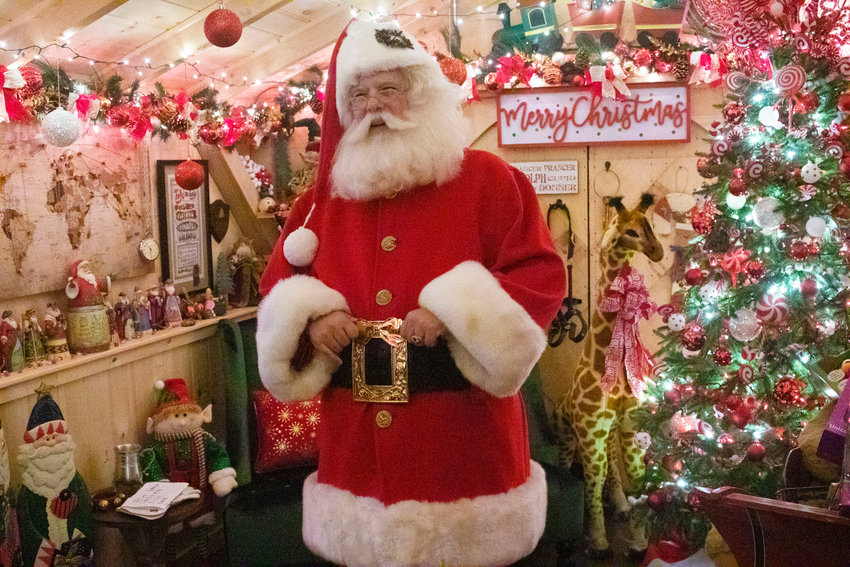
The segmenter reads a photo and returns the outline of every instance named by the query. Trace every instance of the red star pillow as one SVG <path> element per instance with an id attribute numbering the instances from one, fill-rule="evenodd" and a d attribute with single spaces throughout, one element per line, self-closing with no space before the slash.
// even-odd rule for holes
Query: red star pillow
<path id="1" fill-rule="evenodd" d="M 257 454 L 254 467 L 255 473 L 265 473 L 281 469 L 316 464 L 318 460 L 318 427 L 321 401 L 317 398 L 311 401 L 283 403 L 274 398 L 267 390 L 253 391 L 253 397 L 256 419 L 258 439 Z"/>

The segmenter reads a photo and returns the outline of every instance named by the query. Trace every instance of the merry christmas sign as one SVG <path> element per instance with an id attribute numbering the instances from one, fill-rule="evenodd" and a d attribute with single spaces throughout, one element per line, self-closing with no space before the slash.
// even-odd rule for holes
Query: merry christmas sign
<path id="1" fill-rule="evenodd" d="M 503 93 L 498 100 L 499 147 L 588 145 L 597 144 L 649 142 L 686 142 L 690 141 L 689 92 L 687 86 L 662 83 L 629 85 L 631 95 L 621 100 L 593 95 L 589 89 L 526 89 Z"/>

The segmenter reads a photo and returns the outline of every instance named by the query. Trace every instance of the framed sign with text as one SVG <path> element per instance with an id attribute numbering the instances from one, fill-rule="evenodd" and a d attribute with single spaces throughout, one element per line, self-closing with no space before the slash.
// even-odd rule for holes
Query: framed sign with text
<path id="1" fill-rule="evenodd" d="M 519 89 L 500 94 L 498 101 L 498 124 L 499 147 L 557 146 L 657 142 L 690 142 L 689 88 L 677 83 L 630 84 L 631 96 L 620 101 L 604 97 L 593 96 L 588 88 L 565 88 Z"/>
<path id="2" fill-rule="evenodd" d="M 574 160 L 565 160 L 563 161 L 549 161 L 515 162 L 510 164 L 525 174 L 534 187 L 537 194 L 573 194 L 578 193 L 578 162 Z"/>
<path id="3" fill-rule="evenodd" d="M 208 164 L 206 160 L 194 160 L 204 168 L 204 183 L 195 190 L 189 191 L 182 188 L 176 183 L 175 172 L 178 165 L 183 162 L 176 160 L 161 160 L 156 163 L 162 276 L 162 280 L 171 279 L 177 290 L 191 292 L 213 287 L 211 249 L 207 215 L 208 208 L 209 182 Z"/>

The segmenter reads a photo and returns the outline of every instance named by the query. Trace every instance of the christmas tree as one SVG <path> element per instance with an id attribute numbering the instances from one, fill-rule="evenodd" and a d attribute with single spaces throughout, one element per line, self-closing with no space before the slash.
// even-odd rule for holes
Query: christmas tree
<path id="1" fill-rule="evenodd" d="M 670 304 L 660 308 L 666 326 L 657 331 L 662 343 L 648 396 L 636 419 L 652 442 L 646 456 L 646 514 L 650 535 L 696 549 L 710 526 L 694 505 L 693 487 L 735 486 L 755 495 L 773 497 L 781 486 L 784 460 L 809 416 L 834 392 L 823 377 L 840 365 L 850 345 L 850 320 L 847 307 L 850 290 L 850 66 L 850 8 L 844 1 L 812 0 L 704 0 L 698 3 L 724 37 L 713 46 L 731 69 L 725 79 L 730 101 L 722 106 L 722 120 L 711 126 L 710 150 L 698 157 L 697 170 L 706 180 L 699 192 L 691 221 L 697 236 L 679 252 L 684 270 Z"/>

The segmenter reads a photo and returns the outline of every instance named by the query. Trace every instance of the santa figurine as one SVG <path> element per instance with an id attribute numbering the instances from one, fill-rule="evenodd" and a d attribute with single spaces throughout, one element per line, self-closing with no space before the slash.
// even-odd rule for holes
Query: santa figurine
<path id="1" fill-rule="evenodd" d="M 27 365 L 32 366 L 36 365 L 40 366 L 46 362 L 46 357 L 42 329 L 37 317 L 34 309 L 28 309 L 24 315 L 22 327 L 24 340 L 24 351 L 25 361 Z"/>
<path id="2" fill-rule="evenodd" d="M 106 305 L 105 296 L 111 287 L 111 280 L 109 276 L 97 278 L 93 273 L 88 260 L 77 260 L 71 267 L 65 291 L 69 301 L 69 307 L 66 313 L 67 323 L 67 341 L 70 351 L 75 354 L 85 354 L 109 350 L 111 334 L 109 316 Z"/>
<path id="3" fill-rule="evenodd" d="M 54 360 L 62 358 L 63 353 L 68 352 L 68 348 L 66 336 L 66 323 L 64 315 L 55 303 L 49 302 L 47 306 L 43 321 L 43 325 L 45 340 L 45 347 L 50 358 Z"/>
<path id="4" fill-rule="evenodd" d="M 97 278 L 92 271 L 90 262 L 86 260 L 78 260 L 71 267 L 71 274 L 68 278 L 68 282 L 65 289 L 71 307 L 77 308 L 89 306 L 102 305 L 103 301 L 102 293 L 108 293 L 111 287 L 111 278 L 107 276 Z"/>
<path id="5" fill-rule="evenodd" d="M 132 339 L 135 333 L 135 329 L 133 320 L 132 307 L 129 299 L 124 291 L 118 294 L 118 299 L 114 307 L 114 311 L 115 323 L 120 342 Z"/>
<path id="6" fill-rule="evenodd" d="M 87 565 L 93 554 L 89 539 L 93 534 L 93 522 L 90 498 L 85 482 L 76 470 L 74 461 L 75 445 L 69 432 L 69 427 L 60 409 L 46 388 L 37 389 L 38 398 L 31 412 L 24 437 L 25 443 L 19 446 L 17 460 L 20 468 L 22 485 L 18 500 L 18 515 L 23 553 L 23 566 Z"/>
<path id="7" fill-rule="evenodd" d="M 167 480 L 174 482 L 188 482 L 190 486 L 200 490 L 204 501 L 203 511 L 188 522 L 191 528 L 208 527 L 215 523 L 213 494 L 223 498 L 237 486 L 236 474 L 225 448 L 209 433 L 202 428 L 202 424 L 212 422 L 212 406 L 208 405 L 202 409 L 189 393 L 186 383 L 181 377 L 156 382 L 157 400 L 152 416 L 148 418 L 146 430 L 149 437 L 146 450 L 141 453 L 142 476 L 145 482 Z M 203 541 L 202 529 L 196 535 Z"/>
<path id="8" fill-rule="evenodd" d="M 14 318 L 11 310 L 4 310 L 0 319 L 0 372 L 5 374 L 22 370 L 24 366 L 24 357 L 23 350 L 20 339 L 20 332 L 18 324 Z"/>

